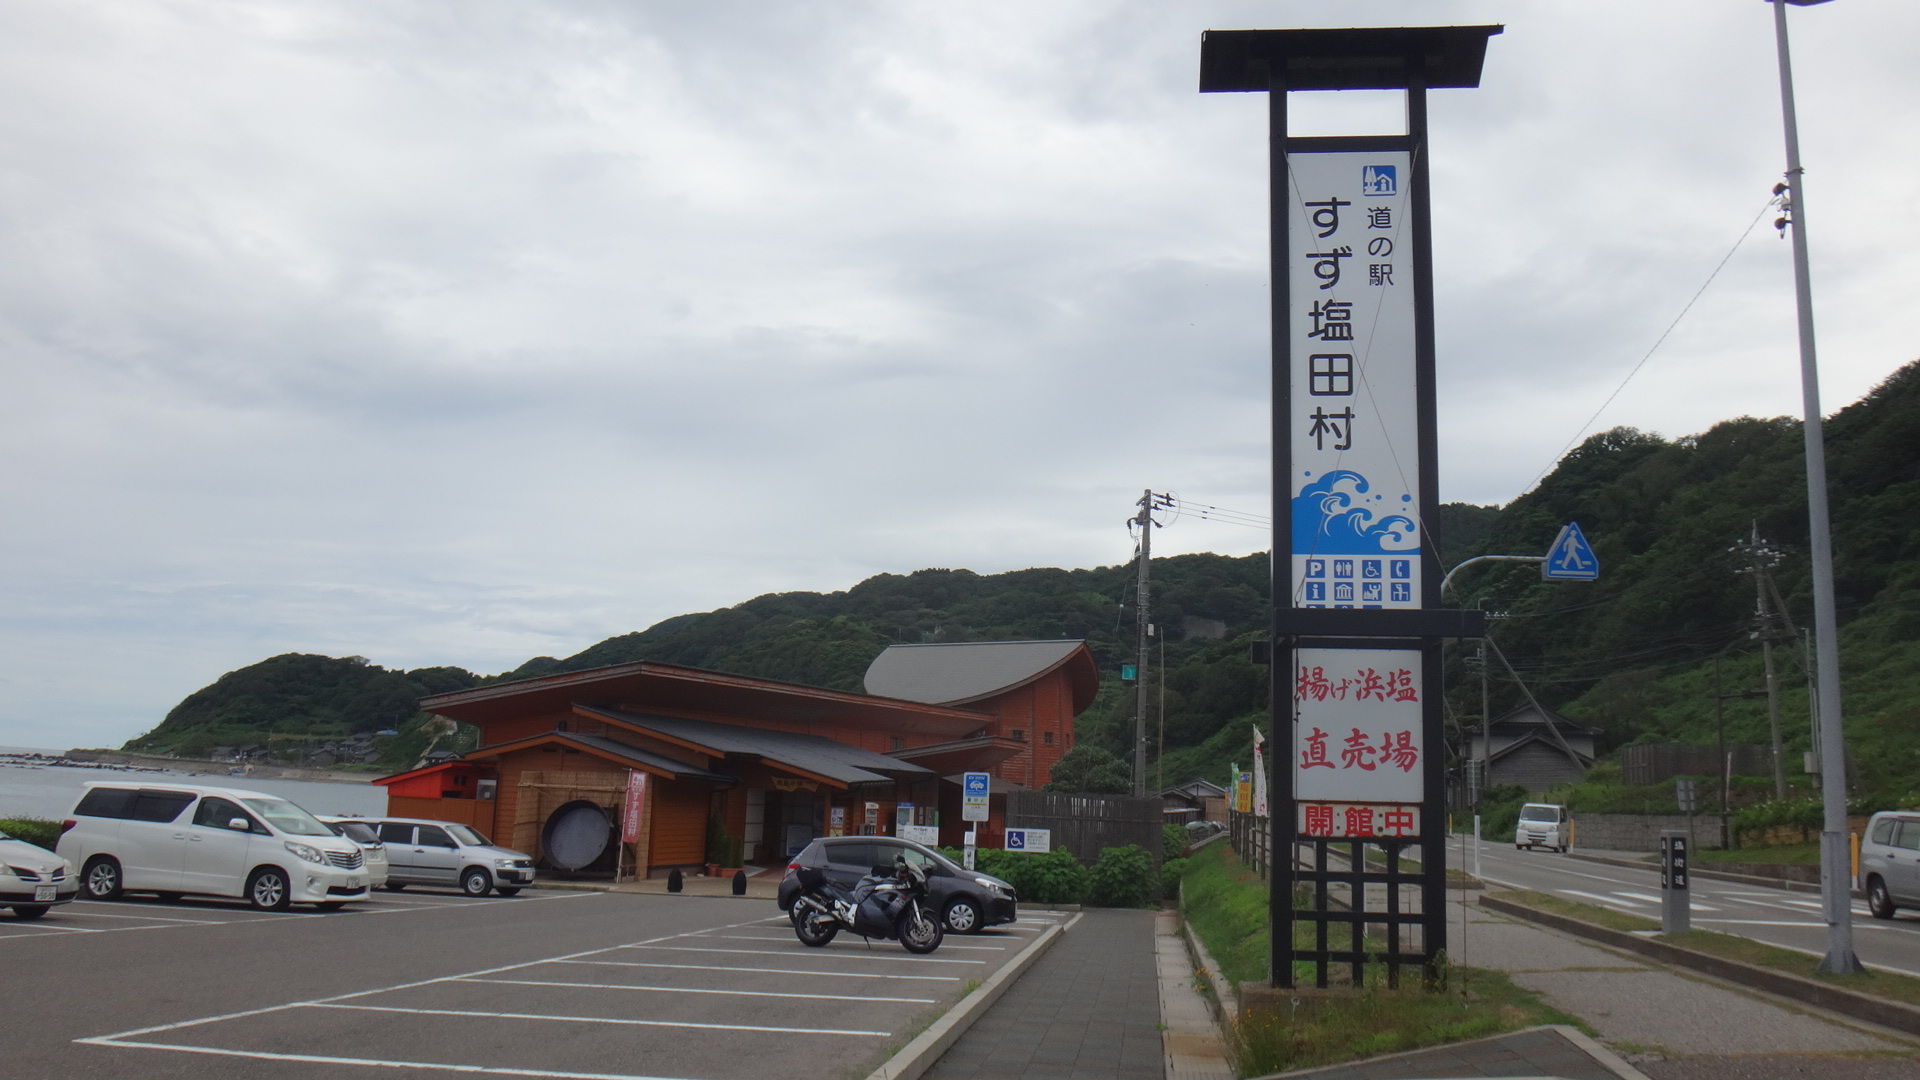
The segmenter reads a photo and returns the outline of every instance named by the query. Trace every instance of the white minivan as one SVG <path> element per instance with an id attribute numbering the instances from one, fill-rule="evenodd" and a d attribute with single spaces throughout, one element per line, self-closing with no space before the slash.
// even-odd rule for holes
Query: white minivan
<path id="1" fill-rule="evenodd" d="M 245 898 L 257 909 L 279 911 L 298 901 L 333 911 L 346 902 L 367 899 L 370 886 L 361 848 L 286 799 L 258 792 L 204 786 L 92 782 L 63 826 L 56 853 L 80 869 L 81 889 L 85 898 L 109 901 L 125 891 L 151 891 L 165 898 L 194 894 Z"/>
<path id="2" fill-rule="evenodd" d="M 1571 827 L 1568 812 L 1564 805 L 1528 803 L 1522 806 L 1516 830 L 1515 845 L 1517 849 L 1543 847 L 1562 853 L 1569 849 Z"/>

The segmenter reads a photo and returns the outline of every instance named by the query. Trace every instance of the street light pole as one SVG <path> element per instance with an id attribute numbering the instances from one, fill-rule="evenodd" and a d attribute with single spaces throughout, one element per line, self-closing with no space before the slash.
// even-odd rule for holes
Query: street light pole
<path id="1" fill-rule="evenodd" d="M 1823 829 L 1821 835 L 1822 901 L 1829 932 L 1828 950 L 1817 969 L 1825 973 L 1850 973 L 1864 970 L 1854 952 L 1851 929 L 1851 860 L 1847 842 L 1846 781 L 1831 535 L 1805 221 L 1804 171 L 1800 160 L 1785 5 L 1807 6 L 1825 0 L 1768 0 L 1773 3 L 1787 160 L 1786 194 L 1794 264 L 1802 390 L 1818 681 L 1823 801 Z"/>

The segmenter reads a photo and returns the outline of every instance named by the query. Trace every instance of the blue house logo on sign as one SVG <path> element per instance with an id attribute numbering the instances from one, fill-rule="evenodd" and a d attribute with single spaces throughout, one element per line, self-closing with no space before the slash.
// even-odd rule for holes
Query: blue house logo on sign
<path id="1" fill-rule="evenodd" d="M 1397 165 L 1369 165 L 1362 168 L 1361 193 L 1371 196 L 1389 196 L 1397 194 Z"/>

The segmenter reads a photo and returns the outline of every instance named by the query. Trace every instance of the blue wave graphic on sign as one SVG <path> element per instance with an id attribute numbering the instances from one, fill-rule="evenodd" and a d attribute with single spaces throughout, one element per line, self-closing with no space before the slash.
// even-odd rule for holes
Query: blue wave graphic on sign
<path id="1" fill-rule="evenodd" d="M 1294 554 L 1411 554 L 1420 551 L 1418 524 L 1406 515 L 1385 513 L 1385 506 L 1371 505 L 1385 501 L 1383 496 L 1369 496 L 1370 484 L 1364 476 L 1350 470 L 1334 470 L 1307 486 L 1292 501 L 1292 537 Z M 1401 496 L 1402 504 L 1410 502 L 1410 497 Z"/>

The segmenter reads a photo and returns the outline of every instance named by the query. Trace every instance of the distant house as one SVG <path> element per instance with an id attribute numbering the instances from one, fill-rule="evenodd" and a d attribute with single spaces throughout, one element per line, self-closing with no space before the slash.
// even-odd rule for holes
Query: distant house
<path id="1" fill-rule="evenodd" d="M 1478 725 L 1472 729 L 1470 759 L 1485 763 L 1489 786 L 1518 784 L 1533 792 L 1542 792 L 1558 784 L 1578 783 L 1595 761 L 1594 737 L 1601 733 L 1600 729 L 1583 726 L 1552 710 L 1542 710 L 1529 705 L 1493 719 L 1489 738 Z"/>
<path id="2" fill-rule="evenodd" d="M 1177 824 L 1193 821 L 1226 821 L 1226 789 L 1201 778 L 1197 778 L 1185 784 L 1163 790 L 1160 794 L 1164 804 L 1167 822 Z"/>

